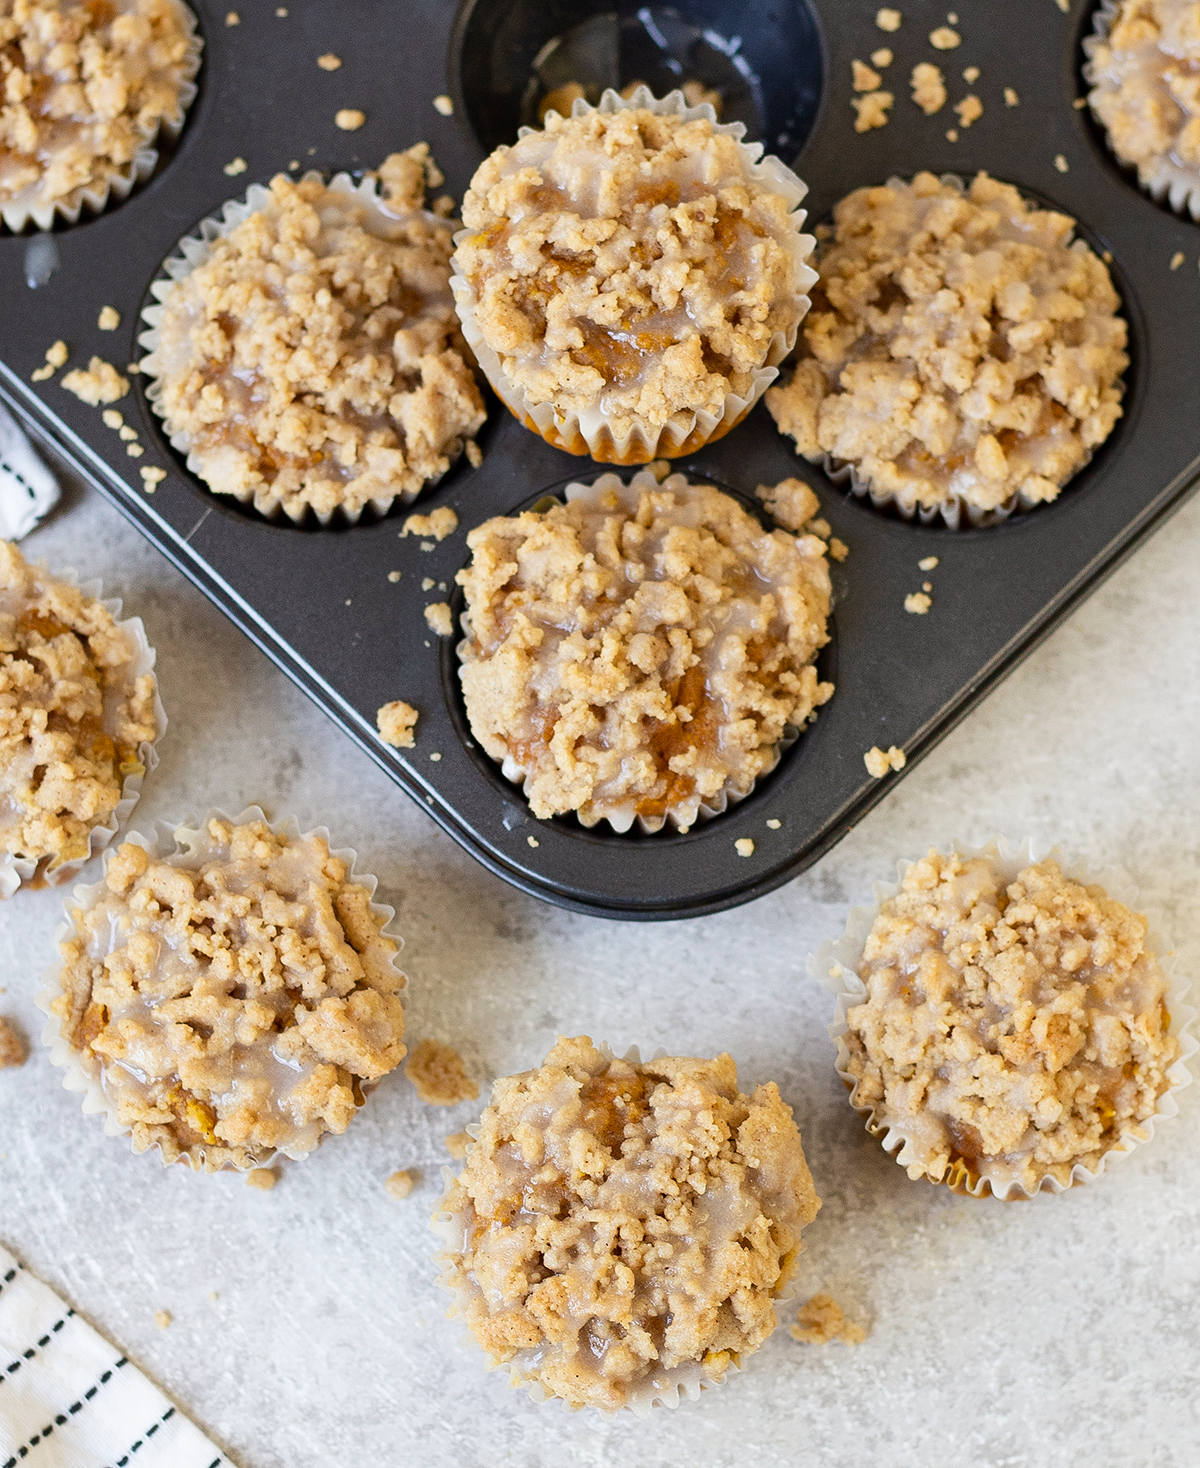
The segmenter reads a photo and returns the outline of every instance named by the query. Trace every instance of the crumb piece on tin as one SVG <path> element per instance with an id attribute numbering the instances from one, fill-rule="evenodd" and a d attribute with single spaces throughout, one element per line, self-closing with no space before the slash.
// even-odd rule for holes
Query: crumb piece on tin
<path id="1" fill-rule="evenodd" d="M 20 1067 L 26 1059 L 26 1049 L 22 1038 L 12 1023 L 7 1019 L 0 1017 L 0 1069 Z"/>
<path id="2" fill-rule="evenodd" d="M 527 837 L 527 842 L 531 848 L 537 848 L 540 846 L 540 842 L 533 836 L 531 835 Z"/>
<path id="3" fill-rule="evenodd" d="M 736 853 L 741 857 L 746 858 L 754 854 L 755 844 L 753 840 L 749 838 L 740 838 L 734 842 Z"/>
<path id="4" fill-rule="evenodd" d="M 77 369 L 67 374 L 61 381 L 61 386 L 87 404 L 93 406 L 112 403 L 124 397 L 129 389 L 128 380 L 120 375 L 111 364 L 97 356 L 92 356 L 86 370 Z"/>
<path id="5" fill-rule="evenodd" d="M 111 413 L 120 418 L 118 410 L 105 410 L 103 418 L 109 428 L 117 428 L 119 438 L 125 442 L 132 442 L 137 440 L 137 431 L 129 425 L 122 422 L 117 424 L 107 421 Z"/>
<path id="6" fill-rule="evenodd" d="M 454 215 L 457 207 L 455 199 L 451 195 L 443 194 L 434 201 L 432 208 L 433 214 L 439 218 L 445 219 Z"/>
<path id="7" fill-rule="evenodd" d="M 965 68 L 962 74 L 964 79 L 969 85 L 973 85 L 978 79 L 981 74 L 980 67 L 972 65 Z"/>
<path id="8" fill-rule="evenodd" d="M 1055 0 L 1058 7 L 1064 14 L 1069 13 L 1070 7 L 1070 0 Z"/>
<path id="9" fill-rule="evenodd" d="M 895 32 L 900 28 L 902 21 L 902 14 L 899 10 L 892 8 L 882 8 L 877 11 L 875 23 L 878 28 L 886 32 Z"/>
<path id="10" fill-rule="evenodd" d="M 553 111 L 564 117 L 570 117 L 575 100 L 585 98 L 586 94 L 583 85 L 575 81 L 571 81 L 552 89 L 545 94 L 539 103 L 538 114 L 539 124 L 544 124 L 548 113 Z"/>
<path id="11" fill-rule="evenodd" d="M 120 313 L 113 307 L 106 305 L 100 311 L 97 324 L 99 329 L 103 331 L 113 331 L 119 327 L 121 320 Z"/>
<path id="12" fill-rule="evenodd" d="M 167 476 L 167 471 L 157 466 L 144 466 L 139 469 L 139 473 L 144 482 L 147 489 L 152 489 L 164 480 Z"/>
<path id="13" fill-rule="evenodd" d="M 270 1191 L 275 1187 L 278 1180 L 278 1173 L 272 1168 L 263 1167 L 251 1169 L 246 1175 L 246 1182 L 247 1186 L 263 1191 Z"/>
<path id="14" fill-rule="evenodd" d="M 423 537 L 431 536 L 440 543 L 457 529 L 458 519 L 456 512 L 448 506 L 440 506 L 427 515 L 421 514 L 412 514 L 407 517 L 399 534 L 402 539 L 410 535 Z"/>
<path id="15" fill-rule="evenodd" d="M 479 1095 L 479 1088 L 469 1075 L 461 1055 L 453 1047 L 433 1039 L 425 1039 L 415 1047 L 405 1068 L 405 1073 L 414 1085 L 422 1102 L 433 1105 L 452 1106 L 466 1100 L 476 1100 Z"/>
<path id="16" fill-rule="evenodd" d="M 479 468 L 483 461 L 483 453 L 477 442 L 473 439 L 469 439 L 465 446 L 465 453 L 468 461 L 472 468 Z"/>
<path id="17" fill-rule="evenodd" d="M 225 22 L 226 26 L 235 26 L 240 24 L 240 17 L 238 12 L 232 10 L 226 13 Z"/>
<path id="18" fill-rule="evenodd" d="M 393 570 L 388 573 L 387 578 L 389 582 L 394 583 L 401 581 L 402 573 L 400 570 Z"/>
<path id="19" fill-rule="evenodd" d="M 123 416 L 119 410 L 108 408 L 103 411 L 101 416 L 103 424 L 111 430 L 120 430 L 124 425 L 124 421 Z"/>
<path id="20" fill-rule="evenodd" d="M 52 377 L 54 372 L 68 360 L 69 353 L 66 345 L 63 341 L 59 340 L 54 342 L 45 354 L 45 365 L 35 370 L 31 375 L 31 380 L 37 382 L 44 381 Z"/>
<path id="21" fill-rule="evenodd" d="M 1012 87 L 1006 86 L 1003 93 L 1006 106 L 1011 107 L 1016 107 L 1019 103 L 1019 97 L 1016 91 Z"/>
<path id="22" fill-rule="evenodd" d="M 933 63 L 921 62 L 914 67 L 911 78 L 912 100 L 927 115 L 932 115 L 941 109 L 948 97 L 941 69 Z"/>
<path id="23" fill-rule="evenodd" d="M 961 43 L 961 36 L 949 26 L 943 26 L 935 29 L 929 36 L 930 43 L 936 50 L 949 50 L 957 48 Z"/>
<path id="24" fill-rule="evenodd" d="M 880 88 L 882 79 L 878 72 L 858 59 L 853 59 L 852 64 L 852 84 L 854 92 L 871 92 Z"/>
<path id="25" fill-rule="evenodd" d="M 234 177 L 239 175 L 247 171 L 248 165 L 245 159 L 241 156 L 237 156 L 223 167 L 223 171 L 227 176 Z"/>
<path id="26" fill-rule="evenodd" d="M 772 486 L 760 484 L 755 490 L 755 494 L 779 525 L 788 531 L 798 532 L 816 516 L 820 507 L 818 498 L 815 493 L 807 484 L 795 477 L 789 477 Z"/>
<path id="27" fill-rule="evenodd" d="M 968 128 L 983 115 L 983 105 L 979 97 L 969 93 L 960 102 L 956 103 L 953 110 L 957 113 L 962 127 Z"/>
<path id="28" fill-rule="evenodd" d="M 904 608 L 906 612 L 919 615 L 923 615 L 927 613 L 932 605 L 932 599 L 924 592 L 906 594 L 904 601 Z"/>
<path id="29" fill-rule="evenodd" d="M 935 569 L 939 563 L 939 557 L 935 556 L 928 556 L 919 560 L 918 565 L 919 569 L 926 571 Z"/>
<path id="30" fill-rule="evenodd" d="M 957 129 L 952 128 L 947 130 L 945 136 L 951 142 L 957 142 L 959 135 Z"/>
<path id="31" fill-rule="evenodd" d="M 173 1318 L 170 1312 L 163 1310 L 159 1310 L 155 1313 L 154 1322 L 157 1328 L 161 1330 L 166 1330 L 172 1323 Z"/>
<path id="32" fill-rule="evenodd" d="M 436 111 L 441 115 L 445 117 L 453 115 L 454 107 L 452 99 L 448 95 L 440 94 L 433 99 L 433 105 Z"/>
<path id="33" fill-rule="evenodd" d="M 277 7 L 275 11 L 275 16 L 278 18 L 286 18 L 288 15 L 288 10 L 284 7 Z"/>
<path id="34" fill-rule="evenodd" d="M 362 109 L 344 108 L 338 110 L 334 119 L 336 127 L 344 131 L 354 131 L 359 129 L 365 124 L 366 116 Z"/>
<path id="35" fill-rule="evenodd" d="M 894 57 L 892 50 L 887 47 L 881 47 L 871 53 L 870 58 L 872 65 L 878 68 L 885 69 L 892 64 Z"/>
<path id="36" fill-rule="evenodd" d="M 387 703 L 377 711 L 377 727 L 383 742 L 397 748 L 411 748 L 415 746 L 413 729 L 419 717 L 418 712 L 409 704 L 398 700 Z"/>
<path id="37" fill-rule="evenodd" d="M 780 829 L 782 823 L 777 819 L 767 819 L 766 824 L 769 829 L 776 830 Z"/>
<path id="38" fill-rule="evenodd" d="M 1172 256 L 1170 263 L 1170 270 L 1174 271 L 1180 268 L 1185 262 L 1186 257 L 1183 252 L 1179 251 Z"/>
<path id="39" fill-rule="evenodd" d="M 852 97 L 851 102 L 856 111 L 855 132 L 862 133 L 885 126 L 888 120 L 887 114 L 894 102 L 894 95 L 887 91 L 876 91 L 859 96 Z"/>
<path id="40" fill-rule="evenodd" d="M 439 636 L 448 637 L 453 634 L 453 624 L 451 610 L 447 602 L 439 602 L 425 606 L 424 617 L 429 627 Z"/>
<path id="41" fill-rule="evenodd" d="M 864 754 L 864 763 L 871 778 L 880 779 L 891 770 L 899 770 L 905 767 L 906 757 L 903 751 L 895 746 L 892 746 L 886 751 L 874 746 Z"/>
<path id="42" fill-rule="evenodd" d="M 834 535 L 829 542 L 829 554 L 831 559 L 837 562 L 844 562 L 849 554 L 849 548 L 846 543 Z"/>
<path id="43" fill-rule="evenodd" d="M 795 1324 L 788 1326 L 788 1334 L 801 1343 L 818 1345 L 839 1341 L 849 1345 L 859 1344 L 866 1338 L 867 1330 L 848 1321 L 839 1304 L 829 1294 L 816 1294 L 800 1307 Z"/>
<path id="44" fill-rule="evenodd" d="M 1054 163 L 1055 168 L 1061 173 L 1066 173 L 1069 169 L 1069 165 L 1065 156 L 1060 153 L 1055 156 Z"/>
<path id="45" fill-rule="evenodd" d="M 415 1184 L 413 1173 L 409 1170 L 398 1170 L 386 1178 L 383 1185 L 386 1192 L 394 1199 L 401 1200 L 409 1196 L 413 1191 Z"/>
<path id="46" fill-rule="evenodd" d="M 127 443 L 126 452 L 129 457 L 136 458 L 142 457 L 144 453 L 144 448 L 140 443 L 134 442 Z"/>
<path id="47" fill-rule="evenodd" d="M 451 1158 L 456 1161 L 462 1160 L 473 1140 L 469 1133 L 464 1130 L 448 1136 L 445 1140 L 445 1148 Z"/>
<path id="48" fill-rule="evenodd" d="M 342 66 L 341 58 L 331 52 L 323 54 L 317 58 L 317 64 L 322 70 L 330 72 L 337 70 Z"/>
<path id="49" fill-rule="evenodd" d="M 389 155 L 377 171 L 384 200 L 390 210 L 401 213 L 422 208 L 427 190 L 437 189 L 445 180 L 432 155 L 428 143 L 420 142 L 405 150 Z"/>

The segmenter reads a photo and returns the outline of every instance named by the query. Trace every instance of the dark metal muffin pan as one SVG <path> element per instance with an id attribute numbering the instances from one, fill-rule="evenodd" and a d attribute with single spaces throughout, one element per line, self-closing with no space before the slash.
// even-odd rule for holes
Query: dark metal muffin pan
<path id="1" fill-rule="evenodd" d="M 1078 108 L 1080 40 L 1090 29 L 1090 4 L 998 6 L 987 0 L 956 0 L 961 47 L 936 53 L 926 37 L 947 19 L 944 7 L 907 0 L 897 34 L 875 29 L 875 4 L 788 0 L 757 6 L 679 1 L 673 15 L 743 62 L 752 119 L 774 140 L 789 135 L 816 222 L 851 188 L 924 169 L 968 175 L 982 167 L 1071 213 L 1097 248 L 1110 251 L 1130 326 L 1132 360 L 1123 417 L 1111 439 L 1055 503 L 992 528 L 956 531 L 904 522 L 870 508 L 793 454 L 761 406 L 731 435 L 677 467 L 744 493 L 793 473 L 809 481 L 850 558 L 834 569 L 836 605 L 821 671 L 838 685 L 833 701 L 747 800 L 684 835 L 620 836 L 564 818 L 540 822 L 468 735 L 452 643 L 427 631 L 422 608 L 452 592 L 470 527 L 602 468 L 548 447 L 490 398 L 482 468 L 460 464 L 413 508 L 455 507 L 461 529 L 439 545 L 398 536 L 406 511 L 350 528 L 321 530 L 267 522 L 206 492 L 169 447 L 137 381 L 119 407 L 147 449 L 140 460 L 56 379 L 32 385 L 29 378 L 56 337 L 71 345 L 71 367 L 97 353 L 122 368 L 131 361 L 149 284 L 178 239 L 228 199 L 295 162 L 328 171 L 375 166 L 389 151 L 428 139 L 457 198 L 483 155 L 471 122 L 492 141 L 521 105 L 532 62 L 557 32 L 607 10 L 633 16 L 637 5 L 534 5 L 522 0 L 477 0 L 457 14 L 452 0 L 406 5 L 393 0 L 291 0 L 284 18 L 267 5 L 242 6 L 240 26 L 225 26 L 226 0 L 197 4 L 206 43 L 198 97 L 179 145 L 150 182 L 103 216 L 53 235 L 59 265 L 45 286 L 25 285 L 26 252 L 34 237 L 0 235 L 0 392 L 34 431 L 48 439 L 461 844 L 497 875 L 538 897 L 591 914 L 636 919 L 683 917 L 732 907 L 779 886 L 825 853 L 890 787 L 866 775 L 864 751 L 898 744 L 913 765 L 1192 490 L 1199 477 L 1200 229 L 1163 211 L 1122 176 Z M 884 84 L 896 96 L 888 126 L 861 136 L 852 131 L 850 65 L 884 44 L 896 53 Z M 953 102 L 971 90 L 984 100 L 984 117 L 950 142 L 951 107 L 928 119 L 910 103 L 907 77 L 920 59 L 943 67 Z M 399 697 L 421 710 L 415 751 L 392 751 L 375 736 L 376 708 Z M 771 34 L 804 36 L 807 63 L 773 70 Z M 903 599 L 929 579 L 935 588 L 928 616 L 906 614 Z M 358 133 L 339 133 L 332 118 L 341 107 L 362 108 L 369 120 Z M 137 468 L 154 463 L 170 471 L 153 496 L 144 492 Z M 98 332 L 97 313 L 107 303 L 122 313 L 118 332 Z M 442 92 L 457 100 L 456 117 L 442 118 L 431 103 Z M 343 59 L 339 71 L 320 71 L 315 58 L 331 50 Z M 237 156 L 249 165 L 237 178 L 222 171 Z M 824 76 L 819 106 L 803 93 Z M 970 88 L 960 77 L 969 64 L 982 71 Z M 1019 93 L 1019 106 L 1005 107 L 1004 86 Z"/>

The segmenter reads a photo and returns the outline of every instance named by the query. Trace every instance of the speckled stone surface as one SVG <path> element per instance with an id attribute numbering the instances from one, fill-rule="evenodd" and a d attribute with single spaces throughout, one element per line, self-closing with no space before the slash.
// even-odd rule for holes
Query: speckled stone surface
<path id="1" fill-rule="evenodd" d="M 569 915 L 513 892 L 475 865 L 96 495 L 74 488 L 26 552 L 97 576 L 147 623 L 172 724 L 133 824 L 252 802 L 330 829 L 377 876 L 406 936 L 411 1040 L 431 1035 L 459 1045 L 480 1082 L 535 1064 L 560 1031 L 698 1055 L 731 1050 L 747 1083 L 774 1078 L 795 1110 L 824 1207 L 808 1234 L 797 1287 L 832 1292 L 871 1333 L 861 1347 L 798 1345 L 781 1330 L 720 1390 L 642 1422 L 534 1406 L 462 1344 L 434 1282 L 427 1214 L 439 1193 L 444 1138 L 472 1120 L 478 1107 L 426 1108 L 400 1073 L 384 1081 L 349 1130 L 261 1193 L 234 1176 L 198 1177 L 132 1154 L 87 1117 L 35 1044 L 42 1022 L 32 1003 L 61 915 L 62 891 L 23 892 L 0 908 L 0 1013 L 18 1020 L 36 1048 L 24 1068 L 0 1074 L 0 1239 L 124 1349 L 245 1468 L 493 1468 L 497 1465 L 785 1465 L 864 1464 L 876 1468 L 1074 1468 L 1080 1464 L 1193 1468 L 1200 1459 L 1200 1242 L 1200 1084 L 1181 1093 L 1181 1116 L 1093 1187 L 1010 1205 L 962 1199 L 910 1180 L 863 1132 L 832 1069 L 831 998 L 804 974 L 804 958 L 906 856 L 950 835 L 1059 838 L 1093 858 L 1119 858 L 1136 873 L 1191 972 L 1200 973 L 1200 502 L 1187 506 L 816 868 L 752 907 L 684 924 L 624 925 Z M 387 1196 L 383 1179 L 399 1167 L 419 1169 L 420 1186 L 403 1202 Z"/>

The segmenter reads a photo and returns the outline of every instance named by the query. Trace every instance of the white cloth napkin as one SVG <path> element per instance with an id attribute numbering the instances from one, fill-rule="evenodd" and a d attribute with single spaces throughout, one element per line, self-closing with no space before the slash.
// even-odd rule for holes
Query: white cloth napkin
<path id="1" fill-rule="evenodd" d="M 59 489 L 55 477 L 38 457 L 27 438 L 10 413 L 0 404 L 0 539 L 18 540 L 25 536 L 59 499 Z"/>
<path id="2" fill-rule="evenodd" d="M 53 1291 L 30 1274 L 0 1246 L 0 1468 L 233 1468 L 229 1461 L 135 1366 L 79 1317 Z"/>

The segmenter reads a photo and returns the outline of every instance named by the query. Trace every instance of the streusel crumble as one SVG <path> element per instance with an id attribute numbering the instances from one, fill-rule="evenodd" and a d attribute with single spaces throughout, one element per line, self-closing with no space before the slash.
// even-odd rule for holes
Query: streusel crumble
<path id="1" fill-rule="evenodd" d="M 44 865 L 48 873 L 89 854 L 91 831 L 113 819 L 127 777 L 144 773 L 144 746 L 157 740 L 156 681 L 152 672 L 136 672 L 142 654 L 131 628 L 117 624 L 105 604 L 25 561 L 15 545 L 0 540 L 0 851 L 14 858 Z"/>
<path id="2" fill-rule="evenodd" d="M 464 233 L 455 252 L 455 291 L 467 333 L 500 396 L 528 423 L 561 447 L 608 461 L 640 464 L 662 452 L 674 456 L 730 429 L 760 392 L 791 345 L 807 304 L 809 238 L 797 233 L 803 185 L 775 162 L 773 171 L 747 160 L 749 150 L 703 115 L 689 119 L 640 105 L 567 117 L 551 112 L 543 127 L 484 160 L 463 200 Z M 531 415 L 548 405 L 554 410 L 543 422 Z M 742 405 L 727 416 L 727 397 Z"/>
<path id="3" fill-rule="evenodd" d="M 814 536 L 769 532 L 730 496 L 675 474 L 660 484 L 645 470 L 626 485 L 614 474 L 566 490 L 567 503 L 488 521 L 467 535 L 473 561 L 457 576 L 467 595 L 461 676 L 471 731 L 510 779 L 521 781 L 537 818 L 574 811 L 586 826 L 606 818 L 616 830 L 659 829 L 668 818 L 685 831 L 705 808 L 748 793 L 757 778 L 774 767 L 786 732 L 801 729 L 834 690 L 818 679 L 813 660 L 827 639 L 830 586 L 825 544 Z"/>
<path id="4" fill-rule="evenodd" d="M 884 901 L 866 944 L 859 969 L 867 998 L 847 1012 L 845 1073 L 855 1082 L 854 1104 L 871 1107 L 873 1130 L 896 1133 L 905 1142 L 899 1159 L 911 1175 L 976 1189 L 981 1179 L 1002 1198 L 1015 1186 L 1032 1195 L 1047 1178 L 1067 1186 L 1076 1163 L 1093 1170 L 1106 1153 L 1153 1115 L 1181 1047 L 1169 1031 L 1165 974 L 1145 944 L 1147 921 L 1096 886 L 1086 887 L 1064 876 L 1054 860 L 1028 866 L 1006 883 L 993 859 L 931 853 L 906 871 L 898 894 Z"/>
<path id="5" fill-rule="evenodd" d="M 250 502 L 267 516 L 281 510 L 298 522 L 311 509 L 323 523 L 337 510 L 354 520 L 368 504 L 383 514 L 397 496 L 407 501 L 447 470 L 486 416 L 458 325 L 449 288 L 450 225 L 413 207 L 413 190 L 427 160 L 398 154 L 382 167 L 383 203 L 348 185 L 329 188 L 314 174 L 296 183 L 281 173 L 252 205 L 252 212 L 208 244 L 202 261 L 164 289 L 142 369 L 157 379 L 155 404 L 176 447 L 187 454 L 189 466 L 216 492 Z"/>
<path id="6" fill-rule="evenodd" d="M 648 1409 L 656 1399 L 692 1395 L 758 1348 L 776 1327 L 773 1302 L 792 1272 L 802 1233 L 820 1207 L 790 1109 L 772 1082 L 742 1095 L 733 1059 L 664 1058 L 644 1063 L 613 1058 L 585 1037 L 559 1040 L 539 1069 L 498 1081 L 463 1170 L 441 1201 L 434 1224 L 448 1246 L 441 1284 L 457 1296 L 454 1310 L 494 1361 L 573 1407 Z"/>
<path id="7" fill-rule="evenodd" d="M 116 1122 L 132 1131 L 135 1152 L 158 1146 L 166 1164 L 182 1158 L 197 1169 L 252 1168 L 279 1151 L 296 1158 L 311 1152 L 325 1132 L 342 1133 L 363 1101 L 363 1088 L 395 1068 L 404 1056 L 403 976 L 392 964 L 398 943 L 382 934 L 385 918 L 321 836 L 275 835 L 261 819 L 240 825 L 213 817 L 200 832 L 179 831 L 184 853 L 159 859 L 134 843 L 123 843 L 108 860 L 100 894 L 73 914 L 73 931 L 62 944 L 61 994 L 50 1005 L 67 1043 L 88 1076 L 100 1085 Z"/>
<path id="8" fill-rule="evenodd" d="M 100 195 L 116 176 L 131 182 L 136 153 L 154 141 L 163 122 L 180 126 L 198 62 L 194 15 L 177 0 L 0 0 L 0 209 L 15 227 L 18 214 L 44 213 L 55 205 L 75 206 L 86 191 Z"/>
<path id="9" fill-rule="evenodd" d="M 1168 194 L 1173 208 L 1190 203 L 1192 216 L 1200 219 L 1200 0 L 1123 0 L 1106 33 L 1084 42 L 1089 57 L 1084 74 L 1092 86 L 1087 98 L 1096 117 L 1106 129 L 1112 149 L 1122 162 L 1137 167 L 1140 183 L 1156 197 Z"/>
<path id="10" fill-rule="evenodd" d="M 1083 240 L 1072 240 L 1073 219 L 1026 204 L 1016 189 L 980 173 L 965 191 L 954 181 L 919 172 L 912 182 L 855 190 L 835 208 L 835 241 L 825 250 L 792 381 L 767 393 L 767 408 L 806 458 L 852 464 L 875 498 L 893 498 L 905 513 L 964 505 L 977 514 L 1052 500 L 1109 434 L 1121 413 L 1127 329 L 1107 267 Z"/>

